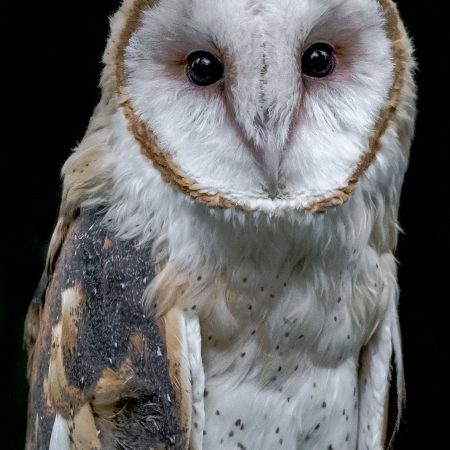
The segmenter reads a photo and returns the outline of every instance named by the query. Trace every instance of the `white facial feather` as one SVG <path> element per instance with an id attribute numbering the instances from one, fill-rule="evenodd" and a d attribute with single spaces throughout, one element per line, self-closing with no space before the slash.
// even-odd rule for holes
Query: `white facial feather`
<path id="1" fill-rule="evenodd" d="M 219 192 L 238 203 L 266 210 L 288 207 L 302 208 L 346 185 L 363 155 L 369 151 L 369 141 L 377 118 L 386 102 L 392 82 L 391 42 L 386 38 L 384 17 L 376 1 L 354 0 L 323 2 L 273 0 L 268 2 L 230 1 L 226 2 L 206 1 L 183 2 L 168 0 L 145 12 L 142 24 L 133 36 L 127 49 L 125 61 L 131 99 L 137 113 L 159 138 L 161 146 L 172 155 L 187 176 L 195 180 L 197 186 L 208 192 Z M 207 88 L 192 85 L 186 78 L 182 61 L 191 51 L 202 49 L 218 54 L 225 66 L 225 80 Z M 335 72 L 325 79 L 312 79 L 301 75 L 301 55 L 312 43 L 329 41 L 337 50 L 337 63 Z"/>
<path id="2" fill-rule="evenodd" d="M 193 448 L 215 449 L 359 449 L 380 450 L 382 446 L 384 406 L 393 341 L 399 351 L 395 260 L 392 254 L 396 244 L 399 195 L 406 166 L 415 117 L 413 63 L 406 34 L 401 35 L 408 67 L 397 112 L 381 139 L 376 158 L 361 176 L 356 190 L 345 204 L 318 215 L 304 210 L 307 206 L 346 185 L 368 148 L 380 111 L 387 106 L 393 74 L 392 44 L 387 36 L 384 13 L 377 0 L 226 0 L 162 0 L 146 10 L 124 53 L 129 95 L 136 113 L 158 138 L 160 147 L 170 154 L 178 166 L 206 192 L 221 195 L 251 210 L 211 208 L 174 189 L 142 153 L 139 143 L 130 131 L 122 108 L 111 106 L 111 87 L 114 77 L 114 48 L 134 0 L 127 0 L 113 22 L 112 38 L 105 57 L 104 98 L 90 129 L 102 124 L 107 128 L 100 171 L 110 177 L 109 191 L 88 200 L 85 205 L 104 204 L 107 224 L 120 236 L 153 243 L 153 258 L 164 267 L 147 289 L 145 301 L 163 314 L 175 304 L 184 310 L 187 322 L 199 320 L 201 343 L 195 341 L 198 330 L 190 336 L 189 347 L 196 350 L 190 367 L 196 381 L 209 392 L 202 403 L 197 391 L 192 421 L 200 427 L 193 431 Z M 207 50 L 223 58 L 226 78 L 217 85 L 203 88 L 190 84 L 185 75 L 185 56 L 193 50 Z M 301 54 L 314 42 L 328 42 L 337 48 L 337 70 L 326 79 L 316 80 L 301 76 Z M 90 151 L 82 146 L 72 158 L 75 162 L 82 151 Z"/>

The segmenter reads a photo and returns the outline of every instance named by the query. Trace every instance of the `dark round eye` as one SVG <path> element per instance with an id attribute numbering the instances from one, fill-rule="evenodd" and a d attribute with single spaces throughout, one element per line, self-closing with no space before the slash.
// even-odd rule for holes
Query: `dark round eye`
<path id="1" fill-rule="evenodd" d="M 206 51 L 195 51 L 188 55 L 187 60 L 186 73 L 189 80 L 194 84 L 201 86 L 206 86 L 214 84 L 222 78 L 224 71 L 222 63 L 219 59 L 212 54 Z"/>
<path id="2" fill-rule="evenodd" d="M 334 50 L 332 46 L 326 43 L 317 43 L 310 46 L 304 53 L 302 57 L 302 73 L 310 77 L 322 78 L 332 73 L 335 67 L 335 61 Z"/>

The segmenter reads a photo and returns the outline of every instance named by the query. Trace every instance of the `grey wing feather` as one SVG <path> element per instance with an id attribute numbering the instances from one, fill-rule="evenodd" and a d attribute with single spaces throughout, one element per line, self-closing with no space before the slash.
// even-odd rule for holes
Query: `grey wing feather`
<path id="1" fill-rule="evenodd" d="M 65 438 L 60 436 L 61 430 L 67 430 L 72 448 L 116 448 L 121 449 L 180 448 L 181 437 L 175 392 L 170 381 L 165 345 L 153 317 L 143 310 L 142 294 L 154 275 L 149 247 L 139 246 L 135 242 L 118 240 L 103 225 L 102 216 L 96 211 L 82 211 L 68 228 L 52 270 L 44 275 L 28 314 L 26 325 L 26 340 L 29 351 L 29 368 L 30 396 L 28 418 L 27 449 L 48 449 L 53 431 L 53 441 Z"/>

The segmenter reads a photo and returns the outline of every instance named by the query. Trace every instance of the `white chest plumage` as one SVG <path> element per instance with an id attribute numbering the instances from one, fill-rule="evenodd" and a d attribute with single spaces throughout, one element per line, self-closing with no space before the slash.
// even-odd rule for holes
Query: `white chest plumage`
<path id="1" fill-rule="evenodd" d="M 359 374 L 361 349 L 372 337 L 372 332 L 379 324 L 392 297 L 392 286 L 386 285 L 393 262 L 391 257 L 381 258 L 369 247 L 357 259 L 366 270 L 359 270 L 356 262 L 342 271 L 334 271 L 335 291 L 313 289 L 315 275 L 321 268 L 310 269 L 297 265 L 287 274 L 285 269 L 271 278 L 252 275 L 235 274 L 235 280 L 227 285 L 223 280 L 209 279 L 197 274 L 191 276 L 193 296 L 189 296 L 189 287 L 183 301 L 186 321 L 199 319 L 201 338 L 201 367 L 191 366 L 194 390 L 198 371 L 204 372 L 204 396 L 194 407 L 192 421 L 193 431 L 206 449 L 220 448 L 229 449 L 355 449 L 360 431 L 359 422 L 369 420 L 359 406 L 366 387 Z M 368 421 L 365 433 L 382 433 L 380 420 L 376 420 L 372 430 Z M 195 334 L 187 339 L 199 340 Z"/>
<path id="2" fill-rule="evenodd" d="M 204 448 L 247 449 L 273 449 L 277 448 L 294 449 L 354 449 L 357 441 L 358 423 L 356 364 L 355 358 L 351 357 L 332 370 L 326 368 L 312 367 L 305 371 L 296 368 L 303 363 L 294 365 L 293 361 L 278 360 L 280 371 L 265 384 L 257 377 L 250 376 L 237 387 L 229 386 L 229 373 L 207 380 L 206 387 L 208 393 L 205 403 L 206 417 L 204 441 Z"/>
<path id="3" fill-rule="evenodd" d="M 245 448 L 272 449 L 277 448 L 296 449 L 331 448 L 338 449 L 354 448 L 357 437 L 358 409 L 357 356 L 342 345 L 335 345 L 335 351 L 345 352 L 338 357 L 343 359 L 336 363 L 332 358 L 320 365 L 308 351 L 309 345 L 297 327 L 281 326 L 279 338 L 272 341 L 267 338 L 268 324 L 263 323 L 258 327 L 255 323 L 256 332 L 247 326 L 242 337 L 223 351 L 207 344 L 209 337 L 202 337 L 206 347 L 203 352 L 206 381 L 206 394 L 204 405 L 207 419 L 205 425 L 204 448 Z M 225 359 L 232 364 L 218 373 L 217 366 Z M 264 348 L 263 341 L 273 348 Z M 244 343 L 246 334 L 252 336 Z"/>

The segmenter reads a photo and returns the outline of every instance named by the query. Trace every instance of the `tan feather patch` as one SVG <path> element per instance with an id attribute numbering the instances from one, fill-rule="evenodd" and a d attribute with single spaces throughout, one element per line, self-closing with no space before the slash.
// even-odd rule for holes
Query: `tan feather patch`
<path id="1" fill-rule="evenodd" d="M 78 209 L 83 203 L 95 198 L 101 197 L 105 193 L 110 182 L 110 176 L 104 165 L 104 157 L 107 146 L 108 132 L 104 126 L 87 135 L 82 143 L 66 162 L 62 171 L 64 178 L 63 196 L 62 197 L 60 215 L 66 221 L 70 220 L 75 216 Z"/>
<path id="2" fill-rule="evenodd" d="M 62 333 L 61 340 L 62 350 L 72 353 L 75 349 L 78 330 L 77 324 L 81 314 L 80 307 L 81 309 L 83 297 L 80 284 L 77 284 L 74 288 L 65 290 L 62 294 L 62 318 L 61 316 Z"/>
<path id="3" fill-rule="evenodd" d="M 101 449 L 101 445 L 98 436 L 98 432 L 96 427 L 93 413 L 90 404 L 86 403 L 81 408 L 72 420 L 68 423 L 71 434 L 70 435 L 72 443 L 72 450 L 94 450 Z"/>
<path id="4" fill-rule="evenodd" d="M 149 350 L 146 339 L 142 332 L 138 331 L 131 336 L 130 343 L 130 352 L 133 357 L 139 359 L 149 359 Z"/>
<path id="5" fill-rule="evenodd" d="M 172 264 L 168 263 L 166 266 L 160 265 L 155 280 L 150 285 L 144 295 L 147 300 L 147 306 L 153 309 L 156 318 L 160 318 L 164 316 L 173 308 L 177 305 L 181 305 L 183 296 L 185 295 L 187 287 L 189 284 L 189 274 L 179 272 Z"/>
<path id="6" fill-rule="evenodd" d="M 95 412 L 101 418 L 111 419 L 115 412 L 116 405 L 122 396 L 123 392 L 128 388 L 127 384 L 135 376 L 130 360 L 126 359 L 124 362 L 118 372 L 108 368 L 104 370 L 94 390 L 91 401 Z"/>
<path id="7" fill-rule="evenodd" d="M 161 331 L 161 335 L 165 337 L 166 346 L 169 363 L 169 372 L 172 384 L 174 386 L 177 398 L 177 403 L 179 407 L 179 417 L 183 441 L 187 449 L 191 430 L 192 412 L 192 392 L 190 379 L 186 333 L 186 328 L 183 316 L 182 310 L 173 307 L 169 312 L 162 317 L 158 322 Z"/>
<path id="8" fill-rule="evenodd" d="M 61 298 L 61 317 L 59 323 L 52 328 L 52 332 L 51 351 L 49 364 L 47 390 L 48 394 L 48 403 L 50 403 L 57 413 L 67 419 L 74 417 L 85 402 L 85 397 L 84 392 L 71 385 L 67 378 L 64 362 L 64 357 L 65 353 L 73 353 L 76 346 L 76 342 L 78 330 L 77 323 L 80 313 L 81 302 L 83 298 L 81 292 L 81 287 L 78 285 L 73 288 L 63 291 Z"/>
<path id="9" fill-rule="evenodd" d="M 52 330 L 52 337 L 51 352 L 48 375 L 48 389 L 49 401 L 56 411 L 62 416 L 67 419 L 74 417 L 85 401 L 83 392 L 70 385 L 65 371 L 62 338 L 62 324 L 58 323 Z"/>

